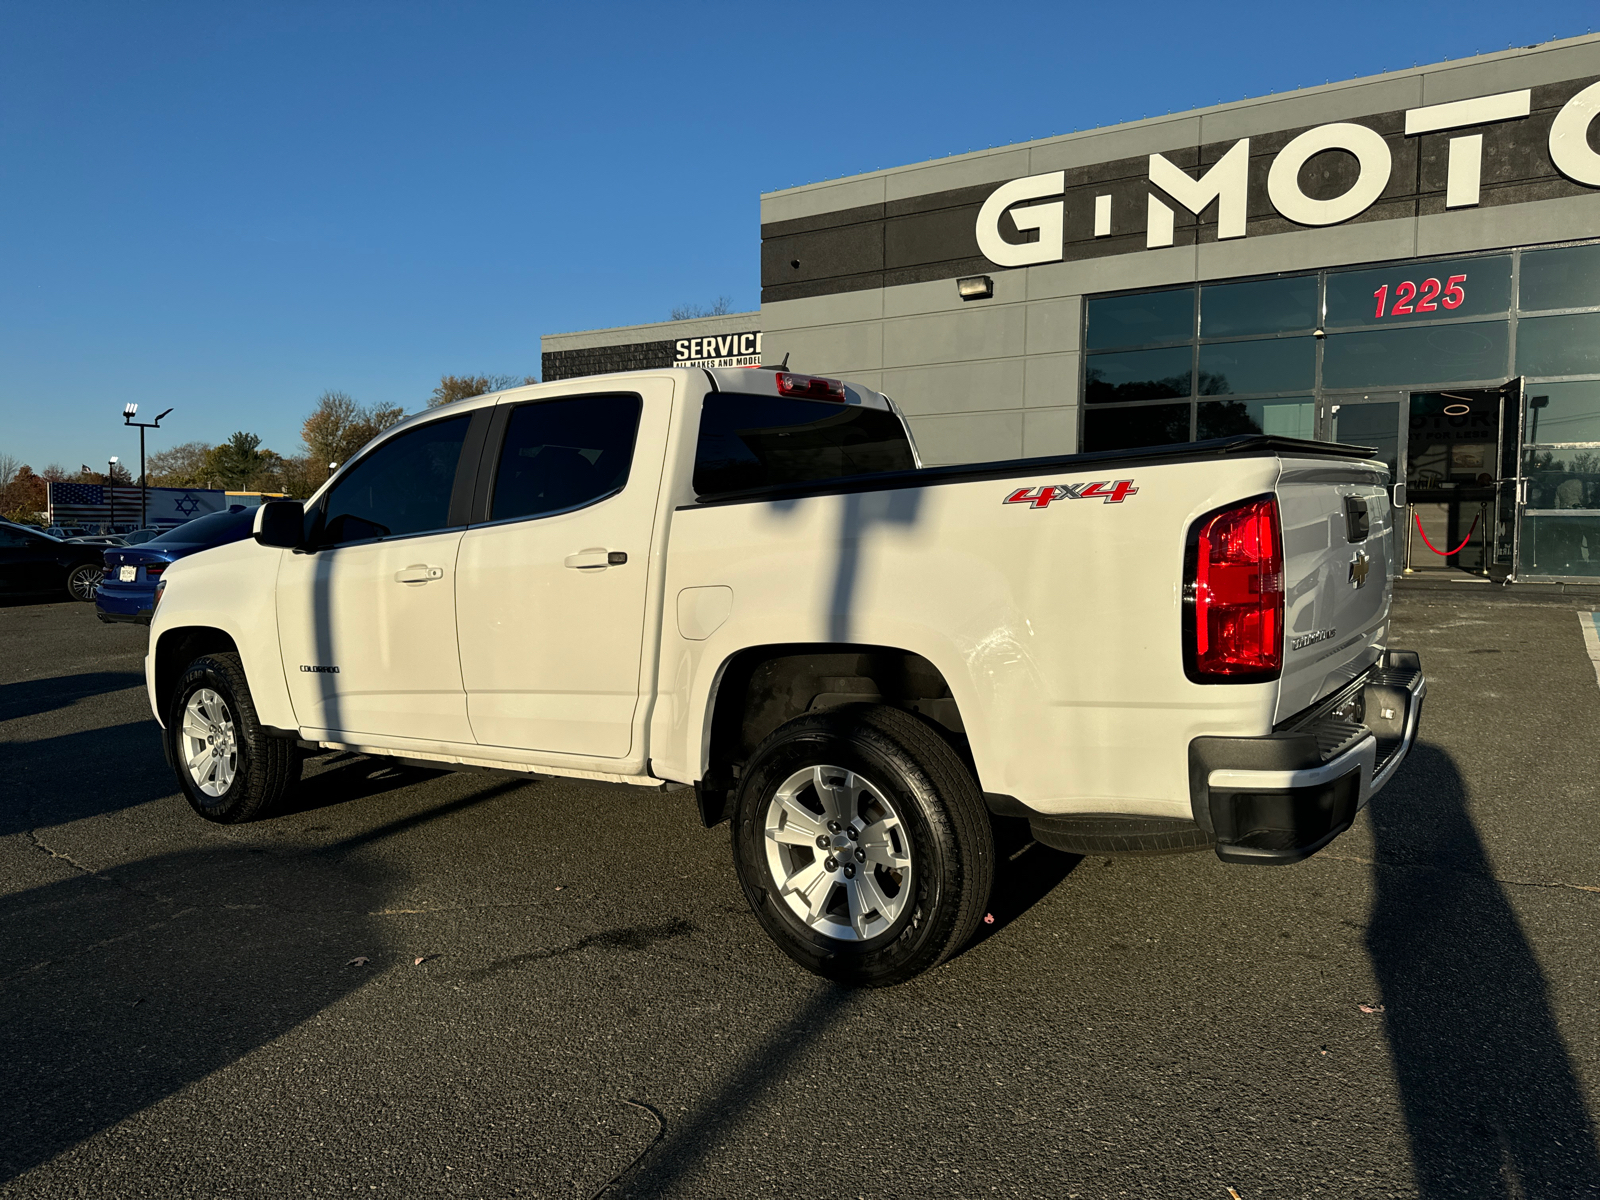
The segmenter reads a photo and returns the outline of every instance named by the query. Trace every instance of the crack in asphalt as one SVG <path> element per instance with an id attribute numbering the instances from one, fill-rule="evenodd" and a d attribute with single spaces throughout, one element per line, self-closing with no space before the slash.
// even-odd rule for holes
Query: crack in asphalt
<path id="1" fill-rule="evenodd" d="M 1469 871 L 1427 863 L 1384 862 L 1352 855 L 1333 854 L 1325 852 L 1318 857 L 1386 869 L 1448 873 L 1508 886 L 1559 890 L 1564 889 L 1596 894 L 1600 894 L 1600 886 L 1588 885 L 1559 881 L 1520 880 L 1492 875 L 1483 872 Z"/>
<path id="2" fill-rule="evenodd" d="M 477 981 L 531 962 L 547 960 L 572 954 L 594 947 L 610 949 L 644 950 L 660 942 L 689 936 L 697 931 L 697 926 L 691 921 L 682 918 L 654 925 L 627 926 L 586 935 L 567 945 L 551 949 L 544 948 L 496 960 L 481 968 L 465 972 L 455 978 Z"/>
<path id="3" fill-rule="evenodd" d="M 30 828 L 27 833 L 34 847 L 52 857 L 67 863 L 81 872 L 89 876 L 102 879 L 106 878 L 101 872 L 80 863 L 70 855 L 49 846 L 40 838 L 36 829 Z"/>

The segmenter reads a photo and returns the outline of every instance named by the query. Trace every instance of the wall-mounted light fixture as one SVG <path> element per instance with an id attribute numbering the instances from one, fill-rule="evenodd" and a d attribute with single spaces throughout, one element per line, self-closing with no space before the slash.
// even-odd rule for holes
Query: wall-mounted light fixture
<path id="1" fill-rule="evenodd" d="M 963 301 L 986 298 L 991 298 L 994 293 L 994 286 L 993 279 L 986 275 L 959 278 L 957 282 L 958 294 Z"/>

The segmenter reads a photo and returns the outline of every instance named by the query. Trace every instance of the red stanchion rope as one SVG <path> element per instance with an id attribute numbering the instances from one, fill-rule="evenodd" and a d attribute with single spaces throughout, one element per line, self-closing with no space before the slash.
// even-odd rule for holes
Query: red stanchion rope
<path id="1" fill-rule="evenodd" d="M 1431 543 L 1423 529 L 1419 513 L 1413 513 L 1417 529 L 1427 547 L 1437 555 L 1448 557 L 1459 553 L 1470 541 L 1482 514 L 1475 517 L 1467 535 L 1457 547 L 1450 551 L 1441 551 Z"/>

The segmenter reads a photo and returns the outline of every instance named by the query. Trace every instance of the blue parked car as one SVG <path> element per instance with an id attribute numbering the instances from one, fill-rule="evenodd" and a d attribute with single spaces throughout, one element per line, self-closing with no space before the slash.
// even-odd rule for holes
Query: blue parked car
<path id="1" fill-rule="evenodd" d="M 124 621 L 148 624 L 152 617 L 156 588 L 166 567 L 177 559 L 212 547 L 242 540 L 251 535 L 256 508 L 234 505 L 227 510 L 196 518 L 136 546 L 114 547 L 104 550 L 104 567 L 95 598 L 97 613 L 102 622 Z"/>

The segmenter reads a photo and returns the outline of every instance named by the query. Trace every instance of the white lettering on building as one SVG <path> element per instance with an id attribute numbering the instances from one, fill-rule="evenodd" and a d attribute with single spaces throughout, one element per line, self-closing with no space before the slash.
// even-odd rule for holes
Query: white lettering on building
<path id="1" fill-rule="evenodd" d="M 1159 154 L 1149 155 L 1149 180 L 1198 217 L 1213 200 L 1218 204 L 1218 240 L 1243 237 L 1246 232 L 1249 138 L 1240 140 L 1197 180 Z M 1172 246 L 1174 238 L 1174 211 L 1152 193 L 1148 202 L 1147 248 Z"/>
<path id="2" fill-rule="evenodd" d="M 1549 137 L 1549 149 L 1552 161 L 1558 170 L 1576 182 L 1588 186 L 1600 187 L 1600 156 L 1588 144 L 1588 131 L 1600 110 L 1600 81 L 1581 90 L 1564 105 L 1553 122 Z"/>
<path id="3" fill-rule="evenodd" d="M 1341 122 L 1316 127 L 1292 139 L 1274 159 L 1268 174 L 1268 196 L 1279 213 L 1296 223 L 1315 226 L 1333 225 L 1357 217 L 1375 202 L 1389 182 L 1392 168 L 1391 151 L 1381 135 L 1367 126 Z M 1342 196 L 1320 201 L 1305 195 L 1299 184 L 1299 172 L 1313 156 L 1332 149 L 1346 150 L 1357 158 L 1358 176 Z"/>
<path id="4" fill-rule="evenodd" d="M 1291 139 L 1273 159 L 1267 175 L 1268 198 L 1279 214 L 1302 226 L 1330 226 L 1357 218 L 1377 201 L 1389 183 L 1393 167 L 1390 146 L 1374 128 L 1351 122 L 1336 122 L 1315 127 Z M 1061 261 L 1064 256 L 1065 198 L 1065 172 L 1058 171 L 1015 179 L 997 187 L 982 204 L 975 227 L 979 252 L 1000 267 L 1016 267 Z M 1148 156 L 1149 193 L 1146 204 L 1146 248 L 1173 246 L 1175 239 L 1175 204 L 1198 216 L 1216 202 L 1218 240 L 1246 237 L 1249 194 L 1249 139 L 1241 139 L 1197 179 L 1159 153 Z M 1410 108 L 1405 115 L 1405 137 L 1448 131 L 1445 208 L 1470 208 L 1481 203 L 1483 133 L 1454 131 L 1528 118 L 1531 111 L 1531 89 Z M 1557 113 L 1549 135 L 1549 155 L 1556 169 L 1578 184 L 1600 188 L 1600 153 L 1589 145 L 1589 131 L 1600 113 L 1600 81 L 1579 90 Z M 1356 178 L 1343 194 L 1325 200 L 1310 197 L 1301 189 L 1300 172 L 1315 156 L 1330 151 L 1346 151 L 1357 160 Z M 1094 197 L 1093 237 L 1113 234 L 1111 196 Z M 1009 211 L 1018 230 L 1038 230 L 1037 241 L 1010 242 L 1000 232 L 1001 217 Z"/>
<path id="5" fill-rule="evenodd" d="M 1003 213 L 1024 201 L 1062 195 L 1065 189 L 1065 171 L 1057 171 L 1011 181 L 996 189 L 981 207 L 975 226 L 980 253 L 998 265 L 1011 267 L 1058 261 L 1064 256 L 1064 201 L 1060 200 L 1013 209 L 1011 215 L 1018 230 L 1039 230 L 1038 242 L 1010 243 L 1001 236 L 999 222 Z"/>

